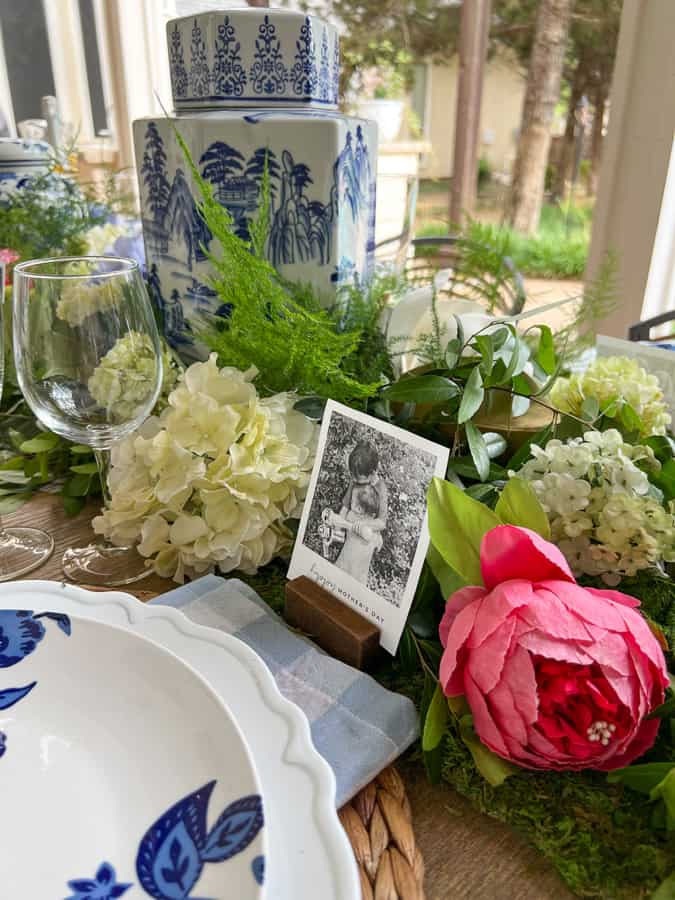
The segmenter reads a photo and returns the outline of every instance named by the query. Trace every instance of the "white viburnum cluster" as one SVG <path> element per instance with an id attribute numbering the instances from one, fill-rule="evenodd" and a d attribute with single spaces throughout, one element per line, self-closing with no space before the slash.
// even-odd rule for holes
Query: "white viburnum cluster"
<path id="1" fill-rule="evenodd" d="M 581 416 L 584 400 L 595 397 L 602 412 L 613 406 L 619 407 L 623 404 L 629 404 L 640 420 L 640 434 L 644 437 L 664 433 L 672 420 L 657 377 L 640 366 L 637 360 L 627 357 L 599 357 L 584 372 L 574 374 L 567 378 L 560 378 L 554 383 L 550 396 L 551 401 L 559 410 Z"/>
<path id="2" fill-rule="evenodd" d="M 628 445 L 616 429 L 603 432 L 586 432 L 582 438 L 549 441 L 544 448 L 532 445 L 532 457 L 519 471 L 508 474 L 529 480 L 550 520 L 552 538 L 566 557 L 574 574 L 600 576 L 607 585 L 617 585 L 623 576 L 633 576 L 640 570 L 664 561 L 675 561 L 675 517 L 651 494 L 648 477 L 643 469 L 658 470 L 660 465 L 649 447 Z"/>
<path id="3" fill-rule="evenodd" d="M 139 408 L 146 404 L 154 389 L 157 362 L 155 348 L 148 335 L 133 331 L 118 340 L 103 358 L 89 379 L 88 388 L 94 400 L 108 411 L 112 421 L 119 422 L 128 421 L 136 416 Z M 178 372 L 168 348 L 162 344 L 162 382 L 159 397 L 166 396 L 176 383 Z"/>
<path id="4" fill-rule="evenodd" d="M 168 399 L 168 406 L 160 416 L 149 419 L 135 436 L 128 437 L 113 450 L 109 484 L 112 502 L 94 522 L 94 529 L 118 545 L 139 541 L 139 553 L 150 559 L 157 574 L 182 582 L 186 576 L 215 570 L 253 573 L 291 546 L 291 534 L 283 523 L 300 513 L 316 451 L 318 426 L 293 408 L 297 398 L 291 394 L 279 394 L 262 400 L 251 382 L 257 373 L 254 368 L 245 373 L 233 368 L 218 369 L 215 353 L 206 362 L 190 365 Z"/>

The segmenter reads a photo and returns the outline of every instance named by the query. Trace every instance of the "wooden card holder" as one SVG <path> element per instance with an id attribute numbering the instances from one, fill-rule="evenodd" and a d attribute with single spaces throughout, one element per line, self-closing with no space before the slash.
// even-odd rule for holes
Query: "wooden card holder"
<path id="1" fill-rule="evenodd" d="M 329 654 L 350 665 L 362 670 L 371 666 L 380 654 L 380 630 L 373 623 L 337 599 L 328 591 L 306 576 L 299 576 L 286 584 L 285 617 L 287 622 L 305 633 Z"/>

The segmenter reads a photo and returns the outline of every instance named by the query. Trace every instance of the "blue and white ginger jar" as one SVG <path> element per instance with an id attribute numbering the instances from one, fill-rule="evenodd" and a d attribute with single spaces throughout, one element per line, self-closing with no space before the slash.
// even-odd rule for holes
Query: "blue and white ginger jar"
<path id="1" fill-rule="evenodd" d="M 50 169 L 50 162 L 51 148 L 48 142 L 16 138 L 0 138 L 0 204 L 14 193 L 23 189 L 31 179 L 46 175 Z"/>
<path id="2" fill-rule="evenodd" d="M 202 354 L 191 338 L 203 312 L 219 312 L 219 299 L 208 284 L 210 266 L 203 250 L 213 240 L 194 203 L 198 195 L 173 129 L 181 133 L 202 176 L 214 186 L 216 197 L 232 214 L 237 232 L 245 238 L 257 212 L 266 158 L 270 182 L 272 210 L 267 256 L 285 278 L 313 285 L 328 305 L 334 300 L 338 285 L 367 279 L 372 271 L 374 250 L 377 131 L 374 123 L 338 113 L 339 39 L 335 28 L 317 18 L 292 11 L 249 8 L 204 13 L 168 22 L 167 31 L 175 117 L 138 120 L 133 124 L 149 282 L 163 314 L 167 339 L 188 359 Z"/>

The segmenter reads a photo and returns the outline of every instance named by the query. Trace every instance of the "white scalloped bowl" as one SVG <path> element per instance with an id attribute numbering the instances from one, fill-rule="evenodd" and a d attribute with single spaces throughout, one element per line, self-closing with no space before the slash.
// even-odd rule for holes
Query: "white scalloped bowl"
<path id="1" fill-rule="evenodd" d="M 264 844 L 262 805 L 257 777 L 242 734 L 220 698 L 194 669 L 151 640 L 115 626 L 59 613 L 31 612 L 4 609 L 0 611 L 0 769 L 2 812 L 0 819 L 0 895 L 19 898 L 155 898 L 159 900 L 202 898 L 257 900 L 261 897 Z"/>

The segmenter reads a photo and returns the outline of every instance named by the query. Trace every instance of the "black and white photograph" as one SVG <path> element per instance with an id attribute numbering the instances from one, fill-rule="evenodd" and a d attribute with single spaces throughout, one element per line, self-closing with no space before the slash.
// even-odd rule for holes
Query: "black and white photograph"
<path id="1" fill-rule="evenodd" d="M 426 493 L 434 475 L 444 476 L 449 450 L 382 421 L 331 402 L 327 405 L 319 442 L 319 448 L 288 577 L 307 574 L 381 627 L 383 646 L 397 644 L 419 577 L 428 544 L 426 520 Z"/>

